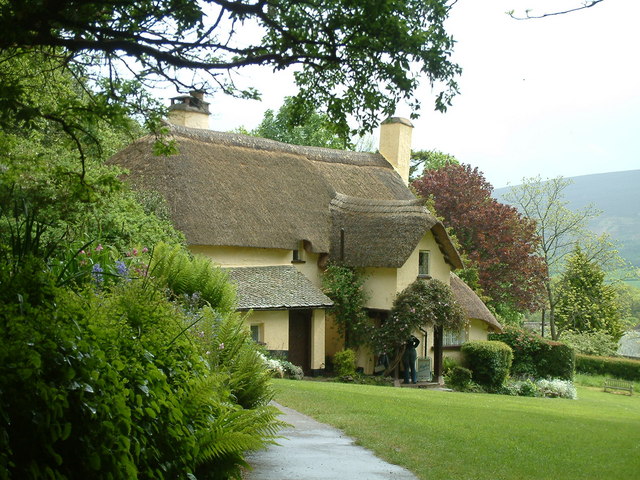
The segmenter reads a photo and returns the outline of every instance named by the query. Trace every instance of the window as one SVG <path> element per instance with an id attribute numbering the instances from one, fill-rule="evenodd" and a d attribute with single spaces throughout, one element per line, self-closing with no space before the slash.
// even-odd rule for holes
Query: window
<path id="1" fill-rule="evenodd" d="M 262 331 L 261 325 L 251 325 L 250 328 L 252 338 L 256 343 L 260 343 L 262 340 L 262 334 L 261 329 Z"/>
<path id="2" fill-rule="evenodd" d="M 305 256 L 304 243 L 305 242 L 302 241 L 298 242 L 297 248 L 292 251 L 292 263 L 305 263 Z"/>
<path id="3" fill-rule="evenodd" d="M 419 266 L 418 277 L 428 277 L 430 274 L 430 252 L 422 249 L 419 253 Z"/>
<path id="4" fill-rule="evenodd" d="M 443 346 L 459 346 L 464 342 L 465 338 L 465 333 L 463 329 L 454 330 L 448 329 L 444 329 L 443 334 Z"/>

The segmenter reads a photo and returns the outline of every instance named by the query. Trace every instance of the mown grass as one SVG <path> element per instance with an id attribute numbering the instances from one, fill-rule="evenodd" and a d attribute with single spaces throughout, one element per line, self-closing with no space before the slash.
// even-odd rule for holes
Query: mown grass
<path id="1" fill-rule="evenodd" d="M 610 376 L 602 375 L 580 374 L 575 374 L 574 384 L 589 387 L 599 388 L 602 389 L 606 378 L 613 378 Z M 634 393 L 640 393 L 640 381 L 632 381 Z"/>
<path id="2" fill-rule="evenodd" d="M 403 466 L 424 480 L 541 479 L 585 479 L 638 478 L 640 470 L 640 397 L 606 393 L 590 387 L 578 387 L 579 400 L 512 397 L 497 395 L 461 393 L 319 382 L 276 380 L 277 402 L 339 428 L 358 442 L 389 462 Z"/>

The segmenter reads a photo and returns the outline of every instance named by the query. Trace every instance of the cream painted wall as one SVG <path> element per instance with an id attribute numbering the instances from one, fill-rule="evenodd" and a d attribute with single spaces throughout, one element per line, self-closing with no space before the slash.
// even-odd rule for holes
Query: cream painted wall
<path id="1" fill-rule="evenodd" d="M 317 309 L 312 311 L 311 340 L 311 369 L 317 370 L 325 368 L 325 333 L 326 329 L 325 322 L 326 321 L 325 314 L 325 310 Z"/>
<path id="2" fill-rule="evenodd" d="M 426 250 L 430 252 L 430 274 L 432 278 L 439 280 L 449 285 L 449 279 L 451 268 L 446 262 L 439 248 L 431 231 L 427 231 L 405 263 L 398 271 L 398 284 L 397 288 L 399 292 L 415 281 L 418 275 L 418 271 L 419 251 Z"/>
<path id="3" fill-rule="evenodd" d="M 288 351 L 289 337 L 289 311 L 254 311 L 245 318 L 245 323 L 247 326 L 256 325 L 262 326 L 263 338 L 260 340 L 265 343 L 268 350 L 283 350 Z"/>
<path id="4" fill-rule="evenodd" d="M 365 306 L 369 308 L 388 310 L 391 308 L 396 295 L 397 276 L 396 274 L 397 270 L 392 268 L 365 268 L 363 272 L 365 278 L 364 287 L 365 292 L 368 296 L 368 300 Z"/>
<path id="5" fill-rule="evenodd" d="M 488 324 L 480 320 L 475 319 L 471 319 L 469 323 L 467 340 L 472 341 L 487 340 L 488 336 Z"/>

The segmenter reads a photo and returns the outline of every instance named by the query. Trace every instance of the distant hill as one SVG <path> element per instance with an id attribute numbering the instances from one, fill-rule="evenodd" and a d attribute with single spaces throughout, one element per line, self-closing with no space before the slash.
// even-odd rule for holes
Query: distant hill
<path id="1" fill-rule="evenodd" d="M 602 215 L 591 222 L 590 227 L 596 233 L 609 233 L 612 238 L 620 242 L 620 254 L 634 265 L 640 268 L 640 170 L 627 171 L 572 177 L 573 183 L 565 189 L 565 197 L 569 202 L 569 207 L 573 209 L 579 209 L 591 203 L 597 208 L 603 211 Z M 511 187 L 494 190 L 494 197 L 503 202 L 503 196 Z"/>

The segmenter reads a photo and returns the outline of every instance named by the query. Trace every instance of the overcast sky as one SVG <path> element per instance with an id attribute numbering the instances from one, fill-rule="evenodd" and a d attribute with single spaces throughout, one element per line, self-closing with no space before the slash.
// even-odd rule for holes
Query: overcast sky
<path id="1" fill-rule="evenodd" d="M 640 169 L 640 0 L 607 0 L 592 8 L 570 14 L 538 20 L 518 21 L 509 18 L 504 12 L 547 5 L 577 6 L 582 0 L 489 0 L 460 0 L 452 9 L 447 28 L 457 41 L 454 58 L 464 70 L 459 81 L 461 93 L 446 114 L 431 112 L 434 97 L 427 84 L 418 93 L 423 105 L 422 115 L 414 124 L 414 149 L 437 149 L 454 155 L 461 161 L 478 167 L 496 188 L 520 183 L 522 178 L 538 175 L 544 177 L 585 175 L 594 173 Z M 212 114 L 211 128 L 226 131 L 242 125 L 250 129 L 258 124 L 267 108 L 278 110 L 284 96 L 296 93 L 289 74 L 247 70 L 241 75 L 261 88 L 264 98 L 262 102 L 234 100 L 218 94 L 210 98 Z M 407 117 L 410 112 L 401 105 L 396 114 Z"/>

